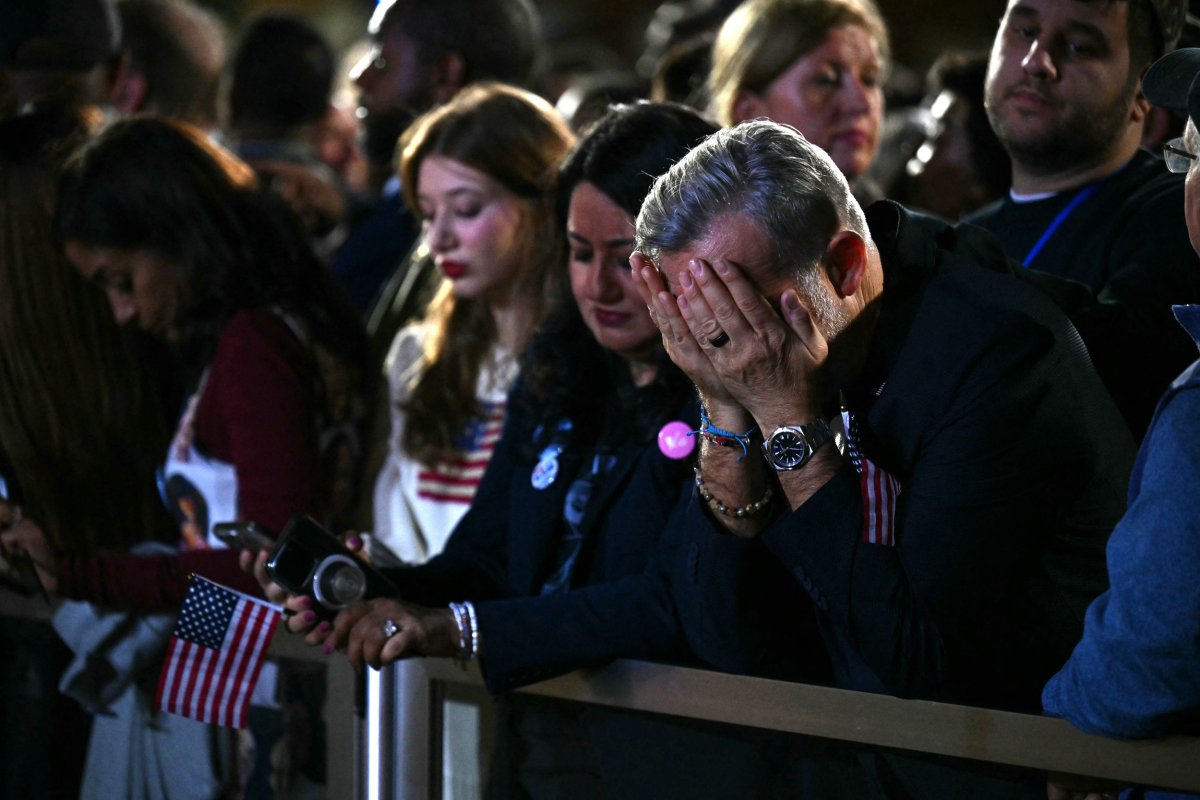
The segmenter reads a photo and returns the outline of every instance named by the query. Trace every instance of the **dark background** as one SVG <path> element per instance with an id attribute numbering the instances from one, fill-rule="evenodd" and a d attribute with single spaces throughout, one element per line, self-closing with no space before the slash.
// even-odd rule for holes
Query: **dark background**
<path id="1" fill-rule="evenodd" d="M 877 0 L 891 30 L 893 54 L 896 62 L 922 72 L 946 49 L 988 49 L 1005 5 L 1004 0 L 982 0 L 975 2 L 960 0 Z M 632 67 L 643 46 L 645 28 L 659 0 L 534 0 L 542 14 L 547 41 L 594 38 Z M 337 47 L 346 48 L 362 35 L 374 5 L 373 0 L 208 0 L 203 4 L 215 10 L 229 22 L 231 34 L 236 37 L 238 26 L 248 17 L 259 11 L 270 9 L 287 10 L 304 14 L 317 23 Z"/>

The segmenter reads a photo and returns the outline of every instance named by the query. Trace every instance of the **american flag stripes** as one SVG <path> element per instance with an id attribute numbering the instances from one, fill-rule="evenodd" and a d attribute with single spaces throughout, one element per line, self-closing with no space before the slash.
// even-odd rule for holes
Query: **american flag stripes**
<path id="1" fill-rule="evenodd" d="M 895 516 L 897 500 L 901 490 L 901 484 L 897 479 L 865 457 L 860 450 L 860 435 L 857 418 L 851 412 L 843 411 L 843 420 L 847 434 L 847 455 L 859 475 L 861 494 L 863 502 L 863 527 L 861 536 L 864 542 L 895 547 Z"/>
<path id="2" fill-rule="evenodd" d="M 860 457 L 855 463 L 860 477 L 860 484 L 863 501 L 863 525 L 862 538 L 865 542 L 895 547 L 895 517 L 896 503 L 900 490 L 900 484 L 894 477 L 864 457 Z"/>
<path id="3" fill-rule="evenodd" d="M 214 725 L 245 729 L 250 697 L 280 615 L 279 608 L 234 591 L 197 576 L 192 579 L 173 633 L 160 677 L 156 701 L 162 710 Z"/>
<path id="4" fill-rule="evenodd" d="M 422 468 L 418 474 L 417 494 L 421 497 L 441 502 L 458 502 L 469 504 L 472 500 L 502 432 L 505 413 L 505 401 L 480 402 L 480 416 L 467 427 L 454 444 L 457 456 L 450 460 L 437 462 L 430 467 Z"/>

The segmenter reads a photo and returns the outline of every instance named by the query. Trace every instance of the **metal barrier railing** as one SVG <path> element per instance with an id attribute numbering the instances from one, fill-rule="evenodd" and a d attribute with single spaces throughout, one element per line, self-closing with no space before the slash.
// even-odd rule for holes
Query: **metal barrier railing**
<path id="1" fill-rule="evenodd" d="M 1141 741 L 1120 741 L 1083 733 L 1061 719 L 828 688 L 635 661 L 619 661 L 601 669 L 577 672 L 522 689 L 533 695 L 751 727 L 874 746 L 928 753 L 1029 769 L 1107 779 L 1123 783 L 1200 793 L 1200 737 L 1178 737 Z M 427 660 L 424 667 L 433 684 L 482 686 L 477 668 L 465 670 L 450 660 Z M 437 747 L 431 747 L 431 776 L 441 771 L 436 762 Z"/>
<path id="2" fill-rule="evenodd" d="M 1119 741 L 1083 733 L 1062 720 L 1033 715 L 893 697 L 633 661 L 619 661 L 601 669 L 576 672 L 524 688 L 521 692 L 545 697 L 662 714 L 1031 769 L 1101 778 L 1129 784 L 1200 793 L 1200 737 L 1179 737 L 1142 741 Z M 400 767 L 395 757 L 393 717 L 383 714 L 369 730 L 356 712 L 357 678 L 342 656 L 328 658 L 296 636 L 277 635 L 269 654 L 278 658 L 325 661 L 326 671 L 327 784 L 329 797 L 390 798 L 401 781 L 411 794 L 439 797 L 443 757 L 441 719 L 446 697 L 489 705 L 477 666 L 464 667 L 450 660 L 426 659 L 409 662 L 428 681 L 430 702 L 420 708 L 429 715 L 425 721 L 427 770 Z M 46 606 L 0 591 L 0 614 L 28 618 L 47 618 Z M 368 732 L 378 754 L 373 763 L 369 759 Z"/>

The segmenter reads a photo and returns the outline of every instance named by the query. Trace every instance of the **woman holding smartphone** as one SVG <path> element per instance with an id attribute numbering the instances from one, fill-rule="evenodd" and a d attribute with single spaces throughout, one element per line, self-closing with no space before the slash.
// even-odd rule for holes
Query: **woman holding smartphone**
<path id="1" fill-rule="evenodd" d="M 83 145 L 67 164 L 59 188 L 54 231 L 74 269 L 104 297 L 117 324 L 136 328 L 161 344 L 168 357 L 141 365 L 156 372 L 157 382 L 178 387 L 184 397 L 159 472 L 159 490 L 175 522 L 121 532 L 129 539 L 157 543 L 155 554 L 85 548 L 81 530 L 46 531 L 43 519 L 0 502 L 1 541 L 6 553 L 30 556 L 47 591 L 69 600 L 57 615 L 88 681 L 106 684 L 95 707 L 110 712 L 96 716 L 84 786 L 95 797 L 142 796 L 147 787 L 170 786 L 185 796 L 214 797 L 240 792 L 246 781 L 231 732 L 173 715 L 154 715 L 146 692 L 192 573 L 244 591 L 259 591 L 237 567 L 237 551 L 225 549 L 213 535 L 214 522 L 251 519 L 277 532 L 296 513 L 309 512 L 331 522 L 350 504 L 365 344 L 357 315 L 340 295 L 287 212 L 257 188 L 252 170 L 192 127 L 146 116 L 114 123 Z M 92 666 L 116 642 L 146 656 L 115 677 L 96 672 Z M 111 748 L 127 743 L 128 750 L 114 755 Z"/>
<path id="2" fill-rule="evenodd" d="M 186 575 L 193 573 L 238 586 L 237 558 L 211 534 L 214 522 L 251 519 L 276 532 L 295 513 L 310 512 L 332 521 L 347 502 L 346 467 L 353 467 L 357 442 L 356 418 L 365 349 L 360 325 L 285 212 L 257 190 L 252 170 L 195 129 L 160 119 L 142 118 L 113 123 L 70 160 L 59 190 L 55 230 L 76 270 L 106 297 L 116 323 L 137 328 L 163 344 L 170 360 L 154 364 L 161 382 L 179 386 L 185 398 L 160 473 L 160 491 L 178 526 L 174 535 L 160 530 L 139 531 L 137 539 L 180 542 L 178 555 L 158 557 L 87 553 L 49 541 L 34 518 L 3 534 L 5 547 L 32 554 L 46 589 L 65 598 L 88 600 L 110 607 L 161 610 L 176 607 L 186 590 Z"/>

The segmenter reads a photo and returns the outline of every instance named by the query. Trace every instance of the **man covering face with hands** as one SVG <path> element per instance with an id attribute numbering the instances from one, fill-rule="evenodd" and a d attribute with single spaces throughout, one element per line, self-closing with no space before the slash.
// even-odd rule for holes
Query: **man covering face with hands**
<path id="1" fill-rule="evenodd" d="M 893 202 L 879 202 L 863 213 L 830 158 L 789 127 L 757 120 L 718 132 L 662 176 L 640 211 L 633 270 L 672 358 L 694 380 L 704 407 L 696 498 L 689 511 L 690 563 L 675 590 L 693 648 L 719 667 L 752 671 L 788 633 L 763 621 L 814 607 L 841 687 L 1017 709 L 1037 709 L 1039 689 L 1077 640 L 1087 602 L 1105 586 L 1104 541 L 1121 511 L 1121 489 L 1132 459 L 1131 441 L 1073 328 L 1051 302 L 1010 274 L 1007 261 L 991 236 L 971 227 L 957 229 L 911 215 Z M 735 565 L 763 557 L 775 559 L 794 577 L 793 597 L 763 596 Z"/>

